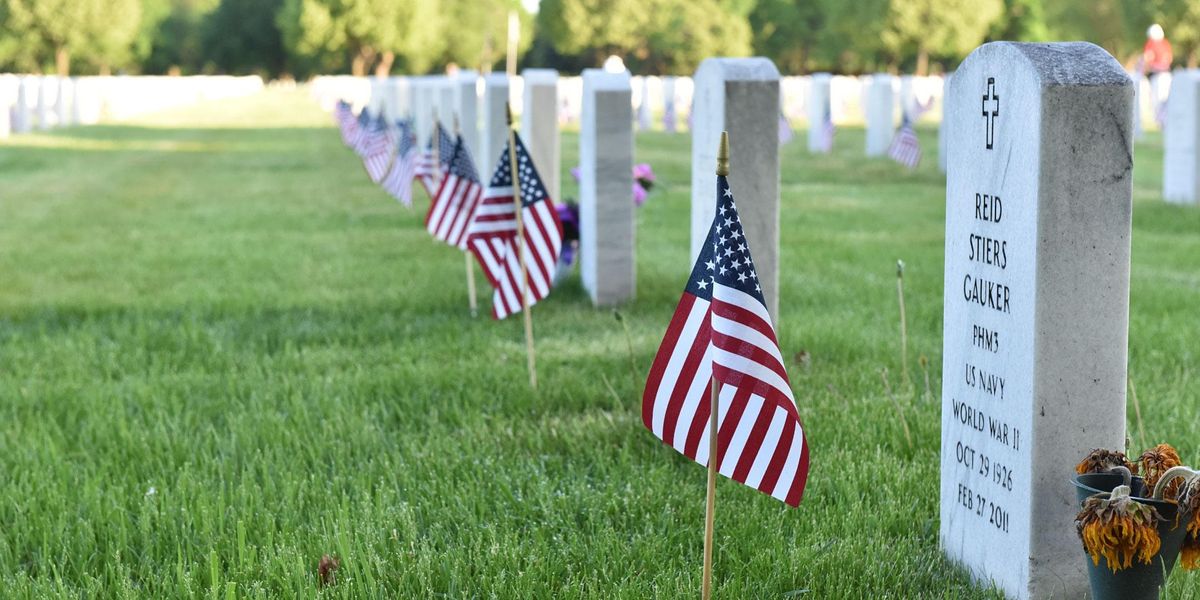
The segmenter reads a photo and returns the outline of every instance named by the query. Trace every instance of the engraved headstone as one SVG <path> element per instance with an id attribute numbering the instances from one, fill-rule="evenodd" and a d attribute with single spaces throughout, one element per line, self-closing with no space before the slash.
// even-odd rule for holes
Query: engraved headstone
<path id="1" fill-rule="evenodd" d="M 832 76 L 828 73 L 817 73 L 812 75 L 807 104 L 807 113 L 809 126 L 808 133 L 808 151 L 813 152 L 825 152 L 825 147 L 823 130 L 827 122 L 832 120 L 831 93 L 831 84 Z"/>
<path id="2" fill-rule="evenodd" d="M 596 68 L 583 71 L 583 99 L 579 154 L 580 161 L 580 265 L 583 285 L 595 305 L 613 305 L 632 299 L 635 293 L 636 273 L 635 250 L 635 208 L 632 197 L 633 131 L 630 75 L 626 73 L 610 73 Z"/>
<path id="3" fill-rule="evenodd" d="M 1200 127 L 1200 70 L 1176 70 L 1173 75 L 1166 110 L 1166 122 L 1169 126 L 1165 127 L 1163 132 L 1164 154 L 1164 198 L 1169 202 L 1183 204 L 1195 204 L 1200 202 Z"/>
<path id="4" fill-rule="evenodd" d="M 778 320 L 778 278 L 780 167 L 778 135 L 780 107 L 779 72 L 768 58 L 750 58 L 708 58 L 701 63 L 694 77 L 694 112 L 692 136 L 692 158 L 691 265 L 699 254 L 701 244 L 705 243 L 715 213 L 716 159 L 721 131 L 728 131 L 730 147 L 730 185 L 738 200 L 738 209 L 746 237 L 752 240 L 756 271 L 769 312 Z"/>
<path id="5" fill-rule="evenodd" d="M 521 73 L 524 82 L 523 111 L 521 122 L 521 136 L 552 199 L 561 202 L 560 187 L 560 142 L 558 116 L 558 72 L 551 69 L 526 69 Z"/>
<path id="6" fill-rule="evenodd" d="M 509 82 L 505 73 L 491 73 L 484 76 L 483 123 L 482 139 L 483 157 L 477 161 L 479 170 L 483 177 L 489 178 L 493 169 L 495 169 L 507 140 L 506 106 L 509 99 Z"/>
<path id="7" fill-rule="evenodd" d="M 894 91 L 894 76 L 880 73 L 872 76 L 866 91 L 866 156 L 883 156 L 887 151 L 891 143 L 895 127 L 896 101 Z"/>
<path id="8" fill-rule="evenodd" d="M 1110 54 L 1090 43 L 1036 44 L 997 42 L 977 48 L 956 70 L 945 106 L 951 132 L 946 211 L 940 501 L 940 542 L 946 554 L 985 584 L 992 582 L 1012 598 L 1082 598 L 1088 593 L 1085 559 L 1072 522 L 1079 508 L 1070 480 L 1075 462 L 1093 448 L 1124 448 L 1131 218 L 1131 81 Z"/>

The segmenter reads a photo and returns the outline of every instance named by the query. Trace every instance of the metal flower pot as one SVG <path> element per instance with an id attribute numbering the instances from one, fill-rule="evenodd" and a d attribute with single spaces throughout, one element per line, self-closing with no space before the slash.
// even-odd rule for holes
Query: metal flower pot
<path id="1" fill-rule="evenodd" d="M 1084 557 L 1088 571 L 1093 600 L 1157 600 L 1176 562 L 1186 534 L 1186 519 L 1179 517 L 1178 504 L 1143 497 L 1145 486 L 1140 477 L 1135 477 L 1131 487 L 1135 500 L 1153 506 L 1164 519 L 1157 527 L 1161 542 L 1160 552 L 1147 564 L 1135 562 L 1133 566 L 1113 572 L 1103 556 L 1097 566 L 1086 553 Z M 1121 474 L 1103 474 L 1076 475 L 1073 479 L 1080 505 L 1088 497 L 1097 493 L 1110 492 L 1116 487 L 1125 483 Z"/>

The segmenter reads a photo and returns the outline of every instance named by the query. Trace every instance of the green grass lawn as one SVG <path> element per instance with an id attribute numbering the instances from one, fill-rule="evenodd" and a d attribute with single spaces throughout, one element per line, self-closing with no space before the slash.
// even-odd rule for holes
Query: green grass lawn
<path id="1" fill-rule="evenodd" d="M 134 122 L 15 137 L 0 147 L 0 597 L 334 597 L 651 598 L 697 597 L 700 587 L 705 473 L 646 432 L 640 421 L 640 388 L 688 272 L 690 137 L 657 133 L 638 135 L 636 159 L 652 163 L 661 180 L 638 215 L 638 300 L 621 309 L 628 333 L 611 310 L 592 309 L 575 275 L 533 310 L 541 390 L 528 389 L 520 318 L 499 322 L 468 316 L 461 254 L 429 239 L 422 226 L 425 201 L 408 211 L 371 184 L 324 114 L 300 91 L 270 93 L 166 113 Z M 718 484 L 715 583 L 718 598 L 993 598 L 940 556 L 937 542 L 944 195 L 933 128 L 921 132 L 928 159 L 912 174 L 885 160 L 863 161 L 861 129 L 840 130 L 832 157 L 807 156 L 801 134 L 783 153 L 779 337 L 785 357 L 809 353 L 788 366 L 811 448 L 812 471 L 799 510 L 724 479 Z M 1130 357 L 1148 443 L 1171 440 L 1189 463 L 1200 461 L 1200 423 L 1195 416 L 1200 325 L 1200 211 L 1161 202 L 1161 138 L 1151 135 L 1136 151 Z M 912 365 L 906 386 L 899 362 L 894 269 L 904 258 Z M 337 585 L 320 590 L 315 566 L 324 553 L 341 557 Z M 1197 576 L 1176 572 L 1173 593 L 1200 594 Z M 563 137 L 563 171 L 577 162 L 577 136 Z M 1142 447 L 1132 406 L 1128 418 L 1135 447 Z M 909 440 L 894 408 L 898 403 L 912 433 Z"/>

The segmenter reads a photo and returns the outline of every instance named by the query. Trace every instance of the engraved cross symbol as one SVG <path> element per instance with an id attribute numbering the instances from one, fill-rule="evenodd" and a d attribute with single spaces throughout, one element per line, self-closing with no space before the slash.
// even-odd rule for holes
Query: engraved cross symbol
<path id="1" fill-rule="evenodd" d="M 985 119 L 986 131 L 986 149 L 993 149 L 995 120 L 999 115 L 999 96 L 994 92 L 995 77 L 989 77 L 987 81 L 987 93 L 982 96 L 982 114 Z M 989 113 L 988 104 L 990 100 L 992 103 L 992 108 Z"/>

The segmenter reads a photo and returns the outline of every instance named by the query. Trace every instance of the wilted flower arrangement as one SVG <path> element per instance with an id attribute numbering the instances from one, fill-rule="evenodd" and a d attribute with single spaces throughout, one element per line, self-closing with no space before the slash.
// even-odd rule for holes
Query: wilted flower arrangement
<path id="1" fill-rule="evenodd" d="M 1092 450 L 1075 468 L 1079 476 L 1094 473 L 1116 473 L 1123 476 L 1125 482 L 1111 491 L 1092 495 L 1084 501 L 1075 521 L 1076 529 L 1084 548 L 1094 565 L 1099 566 L 1102 557 L 1114 573 L 1138 564 L 1149 565 L 1164 547 L 1159 526 L 1167 525 L 1174 530 L 1186 522 L 1187 532 L 1181 552 L 1181 564 L 1186 571 L 1200 568 L 1200 473 L 1182 465 L 1178 452 L 1168 444 L 1159 444 L 1131 462 L 1123 452 L 1101 449 Z M 1154 504 L 1155 500 L 1162 506 L 1176 505 L 1179 509 L 1169 525 Z M 1143 484 L 1147 497 L 1135 496 L 1132 491 Z"/>

